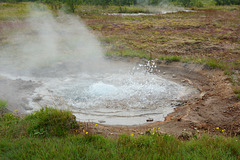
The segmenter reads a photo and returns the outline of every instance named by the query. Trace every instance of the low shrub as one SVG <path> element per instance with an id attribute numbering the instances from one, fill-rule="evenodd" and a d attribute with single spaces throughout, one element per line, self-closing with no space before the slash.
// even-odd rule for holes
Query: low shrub
<path id="1" fill-rule="evenodd" d="M 3 113 L 0 117 L 0 136 L 7 137 L 17 138 L 20 137 L 41 137 L 66 136 L 72 130 L 78 129 L 79 128 L 78 124 L 74 115 L 72 115 L 72 112 L 63 110 L 59 110 L 52 108 L 44 108 L 42 109 L 24 117 L 11 113 Z"/>
<path id="2" fill-rule="evenodd" d="M 60 110 L 52 108 L 46 108 L 48 107 L 41 109 L 40 111 L 36 111 L 32 114 L 25 117 L 25 120 L 30 122 L 30 123 L 27 129 L 30 136 L 65 136 L 71 130 L 76 129 L 79 127 L 77 123 L 76 118 L 70 111 Z"/>
<path id="3" fill-rule="evenodd" d="M 6 108 L 7 106 L 7 101 L 1 100 L 0 98 L 0 110 L 2 110 Z"/>

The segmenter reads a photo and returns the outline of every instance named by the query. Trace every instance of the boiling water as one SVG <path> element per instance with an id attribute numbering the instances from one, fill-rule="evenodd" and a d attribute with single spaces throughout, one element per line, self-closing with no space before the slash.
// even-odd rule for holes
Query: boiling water
<path id="1" fill-rule="evenodd" d="M 166 115 L 174 111 L 174 109 L 180 102 L 183 98 L 191 95 L 197 91 L 194 88 L 183 86 L 177 83 L 165 79 L 159 74 L 152 74 L 143 70 L 137 71 L 133 74 L 127 70 L 120 70 L 114 73 L 96 73 L 92 74 L 88 73 L 81 73 L 63 78 L 42 78 L 37 80 L 42 82 L 43 86 L 36 89 L 35 94 L 30 99 L 30 105 L 36 110 L 46 105 L 51 105 L 59 108 L 66 107 L 74 112 L 78 120 L 115 125 L 133 125 L 146 123 L 146 120 L 150 118 L 156 121 L 162 121 Z M 41 97 L 41 101 L 34 102 L 35 97 Z"/>

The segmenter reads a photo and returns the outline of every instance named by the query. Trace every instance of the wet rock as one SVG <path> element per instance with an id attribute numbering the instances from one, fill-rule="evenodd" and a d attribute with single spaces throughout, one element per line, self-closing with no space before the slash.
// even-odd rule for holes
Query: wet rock
<path id="1" fill-rule="evenodd" d="M 180 101 L 174 101 L 176 102 L 171 102 L 172 107 L 175 107 L 183 105 L 184 102 Z"/>
<path id="2" fill-rule="evenodd" d="M 28 106 L 23 105 L 25 106 L 22 107 L 26 110 L 32 110 L 34 109 Z"/>
<path id="3" fill-rule="evenodd" d="M 169 60 L 165 60 L 165 64 L 167 65 L 171 63 L 173 61 Z"/>
<path id="4" fill-rule="evenodd" d="M 161 64 L 163 62 L 161 60 L 157 60 L 157 64 Z"/>
<path id="5" fill-rule="evenodd" d="M 154 121 L 153 120 L 153 118 L 149 118 L 145 121 L 150 122 Z"/>
<path id="6" fill-rule="evenodd" d="M 33 98 L 34 103 L 35 102 L 38 102 L 42 100 L 42 98 L 39 94 L 38 96 Z"/>
<path id="7" fill-rule="evenodd" d="M 214 68 L 206 64 L 203 66 L 204 71 L 205 70 L 213 70 Z"/>
<path id="8" fill-rule="evenodd" d="M 98 120 L 99 123 L 105 123 L 107 121 L 102 120 Z"/>
<path id="9" fill-rule="evenodd" d="M 183 65 L 184 68 L 187 68 L 188 66 L 187 62 L 186 64 L 185 62 Z"/>

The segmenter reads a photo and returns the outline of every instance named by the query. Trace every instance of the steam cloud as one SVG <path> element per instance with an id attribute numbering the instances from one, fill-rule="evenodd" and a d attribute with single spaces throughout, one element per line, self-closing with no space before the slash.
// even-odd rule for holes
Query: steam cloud
<path id="1" fill-rule="evenodd" d="M 97 65 L 99 69 L 103 67 L 107 68 L 103 58 L 103 50 L 96 38 L 87 28 L 84 23 L 80 21 L 79 17 L 71 15 L 68 15 L 62 12 L 55 16 L 44 6 L 38 7 L 31 6 L 30 17 L 25 22 L 25 27 L 8 37 L 8 44 L 1 47 L 0 62 L 0 71 L 22 76 L 22 75 L 33 76 L 55 76 L 73 73 L 83 71 L 93 71 Z"/>
<path id="2" fill-rule="evenodd" d="M 149 5 L 149 0 L 137 0 L 137 4 L 144 7 L 145 8 L 146 8 L 151 12 L 155 13 L 159 13 L 163 14 L 176 12 L 181 11 L 188 11 L 183 8 L 184 7 L 175 6 L 171 4 L 170 4 L 168 0 L 161 0 L 158 4 L 153 6 L 151 5 Z"/>

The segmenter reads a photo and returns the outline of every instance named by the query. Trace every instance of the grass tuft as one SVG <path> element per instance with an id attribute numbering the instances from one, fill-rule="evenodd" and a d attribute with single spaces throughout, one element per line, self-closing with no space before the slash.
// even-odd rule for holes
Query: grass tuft
<path id="1" fill-rule="evenodd" d="M 75 130 L 79 128 L 75 116 L 74 117 L 70 111 L 60 110 L 59 110 L 52 108 L 47 108 L 47 107 L 42 109 L 24 117 L 19 116 L 11 113 L 4 113 L 0 118 L 0 131 L 1 129 L 0 135 L 4 137 L 10 137 L 15 138 L 23 136 L 28 137 L 50 137 L 57 136 L 59 137 L 68 135 L 72 130 Z"/>
<path id="2" fill-rule="evenodd" d="M 1 100 L 0 98 L 0 111 L 6 108 L 7 106 L 7 101 Z"/>
<path id="3" fill-rule="evenodd" d="M 73 114 L 69 111 L 59 110 L 52 108 L 48 108 L 46 107 L 32 114 L 25 117 L 25 120 L 31 122 L 28 127 L 28 133 L 32 136 L 48 136 L 46 137 L 53 136 L 64 136 L 72 129 L 77 129 L 78 125 L 76 121 L 76 117 L 72 115 Z"/>
<path id="4" fill-rule="evenodd" d="M 215 59 L 207 59 L 206 62 L 206 64 L 210 67 L 214 69 L 218 68 L 224 70 L 226 68 L 223 63 L 222 63 L 219 61 Z"/>

